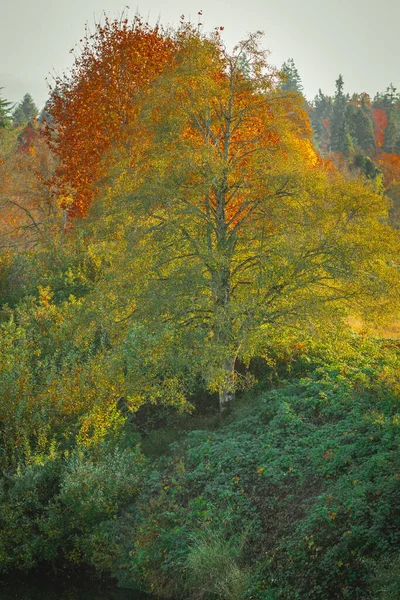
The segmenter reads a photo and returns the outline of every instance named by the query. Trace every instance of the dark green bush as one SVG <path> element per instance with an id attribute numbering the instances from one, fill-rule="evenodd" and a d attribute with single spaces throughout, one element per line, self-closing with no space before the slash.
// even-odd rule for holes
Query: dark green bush
<path id="1" fill-rule="evenodd" d="M 18 468 L 16 472 L 1 480 L 0 495 L 0 573 L 6 573 L 13 569 L 28 570 L 45 561 L 58 561 L 61 565 L 66 563 L 94 565 L 98 570 L 110 571 L 120 552 L 118 530 L 121 526 L 119 519 L 134 501 L 140 489 L 143 470 L 143 456 L 138 448 L 121 449 L 105 444 L 89 451 L 77 450 L 68 458 L 55 457 L 44 462 Z"/>

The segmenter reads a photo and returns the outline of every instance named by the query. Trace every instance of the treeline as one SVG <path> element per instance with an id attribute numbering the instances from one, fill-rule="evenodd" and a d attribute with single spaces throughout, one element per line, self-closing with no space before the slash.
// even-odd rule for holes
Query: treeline
<path id="1" fill-rule="evenodd" d="M 26 93 L 18 105 L 14 106 L 9 102 L 3 98 L 0 98 L 0 127 L 3 128 L 11 124 L 15 125 L 19 125 L 30 122 L 38 116 L 39 112 L 30 94 Z"/>
<path id="2" fill-rule="evenodd" d="M 269 65 L 257 34 L 249 36 L 228 53 L 217 30 L 208 36 L 184 21 L 175 32 L 136 19 L 106 20 L 87 38 L 71 72 L 56 80 L 42 118 L 22 124 L 5 122 L 0 134 L 0 468 L 0 573 L 30 570 L 47 563 L 64 570 L 83 564 L 164 597 L 245 599 L 310 598 L 389 597 L 398 587 L 398 562 L 392 559 L 398 546 L 398 342 L 373 339 L 370 332 L 387 332 L 399 314 L 399 234 L 389 221 L 388 202 L 380 175 L 369 177 L 339 161 L 342 151 L 317 152 L 303 95 L 287 88 L 291 81 Z M 2 100 L 3 116 L 11 108 Z"/>
<path id="3" fill-rule="evenodd" d="M 335 83 L 335 92 L 333 96 L 325 95 L 320 89 L 318 94 L 312 101 L 306 100 L 308 112 L 312 123 L 315 140 L 319 151 L 325 154 L 334 153 L 340 153 L 347 157 L 353 152 L 363 152 L 373 157 L 382 152 L 389 154 L 400 154 L 400 94 L 391 83 L 384 92 L 377 92 L 373 99 L 366 93 L 344 93 L 344 79 L 340 74 Z M 304 90 L 301 79 L 293 59 L 290 59 L 283 64 L 281 69 L 285 79 L 281 85 L 282 90 L 303 94 Z"/>
<path id="4" fill-rule="evenodd" d="M 304 100 L 313 131 L 313 141 L 320 154 L 330 159 L 337 168 L 380 181 L 391 203 L 390 218 L 393 226 L 399 228 L 400 191 L 399 187 L 400 175 L 400 94 L 391 83 L 384 92 L 377 92 L 373 99 L 366 93 L 345 93 L 343 76 L 339 75 L 335 83 L 335 92 L 333 96 L 325 95 L 320 89 L 318 94 L 312 101 Z M 281 65 L 285 80 L 281 86 L 283 90 L 303 94 L 303 88 L 300 75 L 292 58 Z"/>

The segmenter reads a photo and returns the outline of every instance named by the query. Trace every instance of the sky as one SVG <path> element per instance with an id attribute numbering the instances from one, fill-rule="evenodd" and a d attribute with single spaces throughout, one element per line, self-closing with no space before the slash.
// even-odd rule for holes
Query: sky
<path id="1" fill-rule="evenodd" d="M 210 31 L 217 26 L 224 26 L 223 38 L 228 49 L 250 32 L 261 30 L 265 33 L 263 46 L 271 51 L 270 62 L 279 68 L 287 58 L 293 58 L 302 80 L 306 96 L 312 100 L 320 87 L 325 94 L 333 94 L 336 80 L 340 72 L 344 78 L 346 92 L 366 92 L 373 96 L 378 91 L 383 91 L 391 82 L 400 90 L 400 37 L 399 32 L 400 2 L 396 0 L 314 0 L 147 0 L 141 4 L 129 6 L 128 15 L 133 15 L 137 11 L 153 25 L 159 20 L 164 25 L 177 25 L 182 14 L 193 22 L 198 23 L 198 12 L 202 11 L 203 30 Z M 50 82 L 55 73 L 60 75 L 72 66 L 74 56 L 70 52 L 83 36 L 86 23 L 91 27 L 102 18 L 104 12 L 111 17 L 119 17 L 127 4 L 118 0 L 0 0 L 0 85 L 2 97 L 14 103 L 19 102 L 28 91 L 40 109 L 48 96 L 47 77 Z"/>

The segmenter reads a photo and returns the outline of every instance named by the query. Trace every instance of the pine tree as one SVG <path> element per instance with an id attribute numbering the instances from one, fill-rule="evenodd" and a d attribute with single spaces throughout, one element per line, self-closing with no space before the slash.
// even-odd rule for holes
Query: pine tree
<path id="1" fill-rule="evenodd" d="M 330 151 L 330 129 L 332 113 L 332 98 L 324 95 L 319 88 L 319 93 L 314 99 L 312 108 L 310 114 L 311 121 L 318 148 L 322 153 Z"/>
<path id="2" fill-rule="evenodd" d="M 382 146 L 382 150 L 387 153 L 391 154 L 396 153 L 396 148 L 398 148 L 400 139 L 400 127 L 399 120 L 397 114 L 391 110 L 387 112 L 387 116 L 388 122 L 385 131 L 384 141 Z"/>
<path id="3" fill-rule="evenodd" d="M 290 58 L 282 64 L 281 70 L 284 75 L 284 79 L 281 85 L 281 89 L 285 91 L 290 91 L 297 92 L 303 95 L 303 87 L 300 76 L 296 67 L 293 59 Z"/>
<path id="4" fill-rule="evenodd" d="M 400 146 L 400 116 L 398 108 L 400 101 L 399 95 L 396 88 L 391 83 L 387 88 L 384 94 L 381 94 L 380 100 L 380 104 L 386 112 L 387 121 L 387 125 L 385 130 L 384 139 L 382 146 L 382 150 L 387 153 L 392 154 L 397 153 Z"/>
<path id="5" fill-rule="evenodd" d="M 346 144 L 346 121 L 345 116 L 346 112 L 347 98 L 343 91 L 344 83 L 342 75 L 339 75 L 339 77 L 336 81 L 336 91 L 333 104 L 331 131 L 331 151 L 336 152 L 343 152 Z"/>
<path id="6" fill-rule="evenodd" d="M 2 98 L 0 94 L 0 128 L 5 128 L 10 122 L 10 112 L 12 105 L 11 103 Z M 0 93 L 1 91 L 4 88 L 0 88 Z"/>
<path id="7" fill-rule="evenodd" d="M 13 123 L 17 125 L 28 122 L 34 118 L 39 112 L 30 94 L 28 92 L 16 108 L 13 113 Z"/>
<path id="8" fill-rule="evenodd" d="M 372 152 L 375 148 L 375 141 L 373 133 L 372 118 L 371 112 L 365 95 L 360 95 L 354 94 L 351 101 L 346 105 L 345 124 L 346 130 L 352 137 L 356 146 L 361 150 L 367 152 Z"/>
<path id="9" fill-rule="evenodd" d="M 397 93 L 397 89 L 394 87 L 392 83 L 386 88 L 385 93 L 384 93 L 382 98 L 382 102 L 383 108 L 389 111 L 399 102 L 399 94 Z"/>
<path id="10" fill-rule="evenodd" d="M 344 156 L 348 157 L 354 153 L 354 140 L 350 133 L 346 132 L 345 134 L 342 151 L 344 155 Z"/>

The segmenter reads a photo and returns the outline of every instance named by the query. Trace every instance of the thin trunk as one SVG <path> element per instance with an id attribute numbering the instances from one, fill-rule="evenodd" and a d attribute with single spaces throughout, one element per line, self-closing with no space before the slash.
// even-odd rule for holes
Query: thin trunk
<path id="1" fill-rule="evenodd" d="M 220 262 L 215 273 L 214 288 L 214 296 L 215 306 L 218 311 L 222 310 L 220 327 L 219 340 L 227 352 L 232 343 L 232 317 L 230 313 L 231 293 L 231 251 L 226 210 L 227 198 L 229 191 L 229 157 L 231 137 L 231 126 L 233 99 L 231 95 L 225 120 L 224 145 L 223 156 L 225 165 L 219 181 L 215 188 L 216 210 L 215 209 L 217 242 L 216 248 Z M 223 366 L 224 377 L 219 390 L 219 404 L 221 416 L 226 416 L 232 409 L 235 398 L 234 359 L 225 359 Z"/>
<path id="2" fill-rule="evenodd" d="M 219 401 L 220 415 L 224 416 L 228 415 L 231 411 L 233 407 L 235 399 L 234 366 L 234 361 L 227 360 L 224 366 L 225 374 L 225 378 L 224 382 L 221 386 L 219 392 Z"/>

